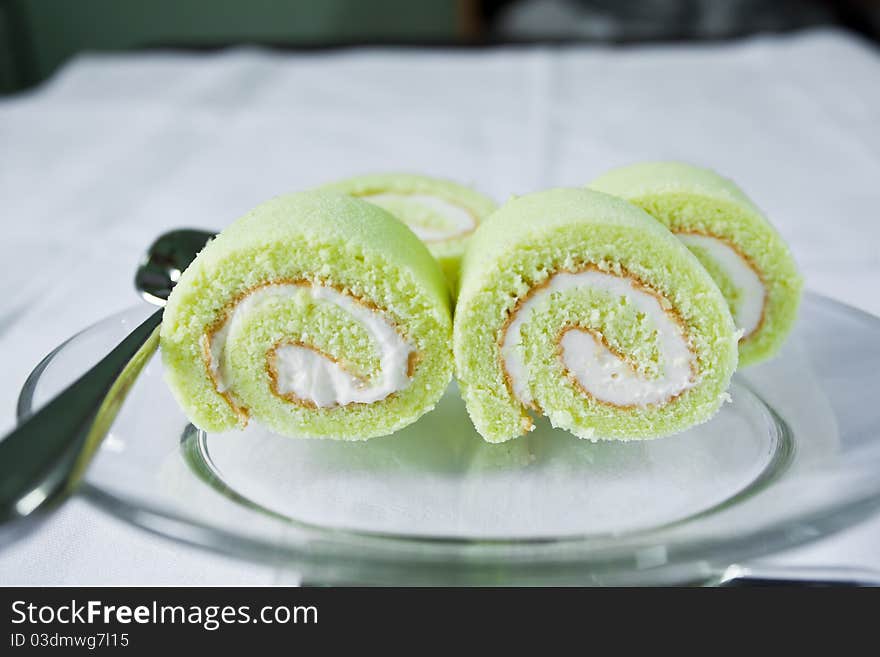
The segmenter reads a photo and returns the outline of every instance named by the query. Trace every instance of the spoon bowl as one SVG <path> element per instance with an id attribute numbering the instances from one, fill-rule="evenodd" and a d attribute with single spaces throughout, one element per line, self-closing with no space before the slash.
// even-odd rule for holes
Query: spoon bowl
<path id="1" fill-rule="evenodd" d="M 150 303 L 160 306 L 164 305 L 181 274 L 192 261 L 197 254 L 216 234 L 196 229 L 178 229 L 160 235 L 149 248 L 136 272 L 134 281 L 135 287 L 144 299 Z"/>

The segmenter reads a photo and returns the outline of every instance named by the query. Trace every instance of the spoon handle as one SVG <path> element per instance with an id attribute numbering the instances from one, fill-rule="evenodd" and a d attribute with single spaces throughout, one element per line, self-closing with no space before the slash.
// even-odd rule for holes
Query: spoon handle
<path id="1" fill-rule="evenodd" d="M 794 587 L 880 587 L 880 572 L 872 569 L 835 566 L 820 567 L 812 566 L 751 566 L 734 564 L 725 569 L 713 584 L 722 587 L 772 587 L 779 586 Z"/>
<path id="2" fill-rule="evenodd" d="M 24 421 L 0 442 L 0 544 L 11 542 L 37 522 L 23 522 L 41 517 L 45 511 L 67 498 L 79 482 L 88 464 L 110 427 L 138 374 L 157 348 L 159 339 L 158 330 L 164 312 L 160 309 L 143 322 L 106 356 L 86 373 Z"/>

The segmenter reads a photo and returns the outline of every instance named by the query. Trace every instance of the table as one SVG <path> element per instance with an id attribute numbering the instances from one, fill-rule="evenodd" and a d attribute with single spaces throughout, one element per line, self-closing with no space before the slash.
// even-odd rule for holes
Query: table
<path id="1" fill-rule="evenodd" d="M 267 197 L 362 172 L 402 170 L 447 176 L 471 184 L 498 199 L 551 186 L 579 186 L 609 167 L 647 159 L 681 159 L 712 167 L 740 182 L 789 240 L 810 288 L 880 315 L 880 55 L 874 47 L 843 31 L 821 30 L 785 36 L 765 36 L 727 44 L 632 47 L 529 46 L 482 49 L 364 49 L 298 54 L 242 48 L 211 54 L 152 53 L 81 56 L 48 83 L 28 94 L 0 99 L 0 188 L 3 274 L 0 278 L 0 430 L 12 428 L 14 403 L 25 376 L 43 355 L 79 328 L 137 301 L 130 280 L 143 248 L 160 232 L 177 226 L 220 228 Z M 38 532 L 0 554 L 0 584 L 238 584 L 295 583 L 294 575 L 180 546 L 125 525 L 75 499 Z M 785 565 L 844 565 L 880 568 L 880 518 L 836 536 L 767 561 Z"/>

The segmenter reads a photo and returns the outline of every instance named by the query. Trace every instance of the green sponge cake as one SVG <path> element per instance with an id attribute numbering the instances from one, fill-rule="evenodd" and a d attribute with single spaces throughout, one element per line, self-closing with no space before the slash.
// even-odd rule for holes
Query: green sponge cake
<path id="1" fill-rule="evenodd" d="M 747 365 L 769 358 L 778 350 L 794 324 L 801 294 L 802 282 L 789 248 L 760 211 L 735 184 L 712 171 L 683 163 L 668 162 L 638 164 L 610 171 L 591 183 L 589 187 L 626 199 L 650 213 L 677 235 L 700 260 L 713 277 L 726 298 L 737 325 L 743 332 L 740 342 L 740 364 Z"/>
<path id="2" fill-rule="evenodd" d="M 275 198 L 251 211 L 213 239 L 183 273 L 166 306 L 161 331 L 161 347 L 170 388 L 192 423 L 205 430 L 221 431 L 244 426 L 251 417 L 280 434 L 357 440 L 388 434 L 414 421 L 434 406 L 451 380 L 451 315 L 448 290 L 442 272 L 428 250 L 406 226 L 375 205 L 339 193 L 307 192 Z"/>
<path id="3" fill-rule="evenodd" d="M 456 371 L 469 414 L 479 432 L 488 442 L 502 442 L 520 435 L 534 427 L 530 412 L 546 414 L 553 425 L 589 439 L 629 439 L 657 437 L 677 432 L 709 419 L 721 405 L 737 361 L 737 330 L 720 290 L 694 255 L 662 225 L 645 212 L 621 199 L 585 189 L 556 189 L 515 198 L 491 216 L 476 230 L 463 261 L 453 340 Z"/>
<path id="4" fill-rule="evenodd" d="M 496 205 L 491 199 L 469 188 L 451 181 L 418 175 L 404 174 L 377 174 L 354 177 L 327 185 L 323 189 L 332 189 L 361 198 L 386 209 L 410 227 L 426 244 L 443 269 L 449 281 L 451 289 L 455 289 L 461 257 L 471 234 L 482 220 L 496 209 Z"/>

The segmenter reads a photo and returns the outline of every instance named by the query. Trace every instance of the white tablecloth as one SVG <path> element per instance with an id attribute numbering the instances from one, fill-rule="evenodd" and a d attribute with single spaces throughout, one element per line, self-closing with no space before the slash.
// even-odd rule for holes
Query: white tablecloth
<path id="1" fill-rule="evenodd" d="M 874 48 L 843 32 L 822 31 L 721 45 L 631 48 L 531 47 L 468 51 L 368 50 L 296 55 L 241 49 L 209 55 L 147 54 L 79 57 L 40 90 L 0 101 L 0 245 L 3 267 L 0 279 L 0 429 L 11 429 L 17 391 L 33 365 L 55 345 L 86 324 L 135 302 L 130 276 L 143 249 L 160 231 L 179 226 L 221 227 L 266 198 L 347 175 L 378 170 L 408 170 L 451 177 L 475 185 L 498 199 L 550 186 L 581 185 L 609 167 L 646 159 L 682 159 L 710 166 L 739 181 L 790 241 L 811 288 L 880 315 L 880 56 Z M 286 581 L 287 574 L 179 546 L 125 525 L 74 499 L 43 529 L 0 554 L 0 584 L 257 584 Z M 773 560 L 781 564 L 880 566 L 880 519 Z"/>

